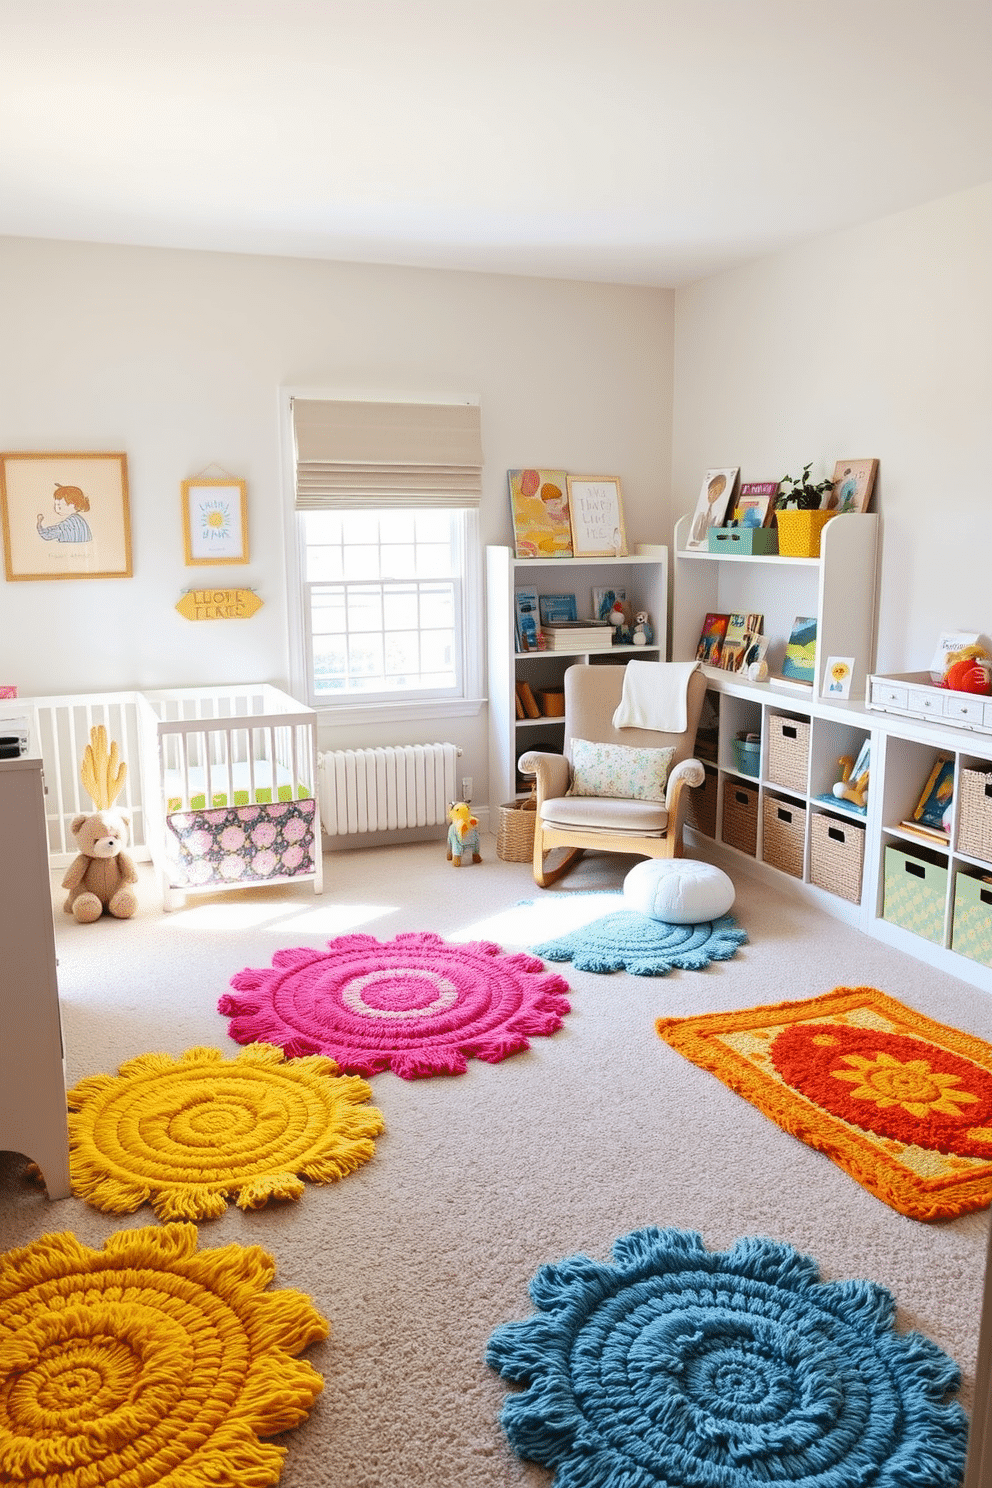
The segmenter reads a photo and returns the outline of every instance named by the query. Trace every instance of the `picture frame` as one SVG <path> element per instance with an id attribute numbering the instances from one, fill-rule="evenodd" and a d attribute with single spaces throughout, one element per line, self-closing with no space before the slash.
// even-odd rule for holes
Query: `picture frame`
<path id="1" fill-rule="evenodd" d="M 735 501 L 731 525 L 747 528 L 760 528 L 770 526 L 774 515 L 774 501 L 779 488 L 779 482 L 751 482 L 740 484 L 739 491 Z"/>
<path id="2" fill-rule="evenodd" d="M 829 656 L 825 662 L 821 695 L 825 697 L 844 699 L 849 699 L 856 658 L 850 657 Z"/>
<path id="3" fill-rule="evenodd" d="M 725 526 L 728 511 L 732 511 L 738 483 L 739 467 L 727 467 L 707 470 L 702 485 L 686 541 L 686 548 L 708 548 L 708 534 L 711 527 Z"/>
<path id="4" fill-rule="evenodd" d="M 832 490 L 825 495 L 823 507 L 839 513 L 850 512 L 863 513 L 867 511 L 872 495 L 878 467 L 878 459 L 838 460 L 834 469 Z"/>
<path id="5" fill-rule="evenodd" d="M 8 581 L 121 578 L 132 576 L 130 517 L 126 453 L 120 452 L 7 452 L 0 454 L 0 519 L 2 523 L 5 572 Z"/>
<path id="6" fill-rule="evenodd" d="M 592 586 L 591 591 L 591 610 L 592 618 L 599 621 L 607 621 L 616 602 L 625 605 L 627 601 L 626 589 L 606 586 Z"/>
<path id="7" fill-rule="evenodd" d="M 204 478 L 198 477 L 182 481 L 182 504 L 185 562 L 187 566 L 213 566 L 249 563 L 249 552 L 247 509 L 247 482 L 233 477 Z"/>
<path id="8" fill-rule="evenodd" d="M 543 559 L 573 556 L 572 533 L 566 488 L 566 471 L 529 467 L 524 469 L 512 469 L 507 471 L 511 513 L 514 530 L 514 550 L 517 559 Z"/>
<path id="9" fill-rule="evenodd" d="M 568 506 L 571 526 L 574 557 L 627 556 L 627 551 L 620 478 L 616 476 L 569 476 L 567 480 Z"/>

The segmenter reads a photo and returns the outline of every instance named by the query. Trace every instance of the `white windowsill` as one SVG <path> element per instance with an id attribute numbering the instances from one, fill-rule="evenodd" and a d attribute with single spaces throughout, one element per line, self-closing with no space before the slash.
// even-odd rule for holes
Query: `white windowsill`
<path id="1" fill-rule="evenodd" d="M 326 727 L 388 723 L 395 720 L 418 721 L 456 717 L 477 716 L 487 701 L 485 697 L 472 699 L 422 699 L 400 702 L 361 704 L 344 703 L 332 706 L 316 705 L 318 727 Z"/>

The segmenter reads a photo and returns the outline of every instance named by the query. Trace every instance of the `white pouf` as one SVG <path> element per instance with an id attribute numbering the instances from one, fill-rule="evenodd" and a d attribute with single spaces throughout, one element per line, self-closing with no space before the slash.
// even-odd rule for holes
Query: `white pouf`
<path id="1" fill-rule="evenodd" d="M 726 914 L 734 903 L 735 889 L 730 877 L 717 867 L 703 861 L 679 858 L 675 859 L 649 859 L 639 862 L 625 877 L 623 890 L 626 907 L 661 921 L 674 924 L 696 924 L 717 919 Z"/>

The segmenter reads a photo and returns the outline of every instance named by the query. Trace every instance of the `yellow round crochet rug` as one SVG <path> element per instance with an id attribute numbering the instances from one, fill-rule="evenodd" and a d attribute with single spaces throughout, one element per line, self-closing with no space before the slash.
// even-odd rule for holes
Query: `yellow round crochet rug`
<path id="1" fill-rule="evenodd" d="M 374 1156 L 374 1138 L 384 1130 L 382 1112 L 364 1104 L 371 1096 L 371 1086 L 360 1077 L 340 1075 L 334 1060 L 316 1055 L 288 1061 L 280 1048 L 258 1042 L 230 1060 L 212 1048 L 193 1048 L 176 1059 L 161 1053 L 144 1054 L 121 1065 L 117 1076 L 99 1075 L 83 1079 L 68 1094 L 72 1192 L 95 1207 L 110 1213 L 132 1213 L 147 1201 L 162 1220 L 217 1218 L 225 1212 L 228 1194 L 244 1209 L 258 1209 L 272 1199 L 298 1199 L 304 1191 L 303 1177 L 322 1182 L 336 1181 Z"/>
<path id="2" fill-rule="evenodd" d="M 258 1247 L 227 1246 L 198 1252 L 196 1227 L 177 1223 L 119 1232 L 93 1251 L 68 1232 L 47 1235 L 4 1256 L 0 1274 L 0 1481 L 22 1488 L 96 1488 L 127 1483 L 128 1488 L 240 1488 L 277 1483 L 287 1448 L 259 1440 L 300 1425 L 323 1387 L 322 1377 L 307 1361 L 292 1357 L 330 1331 L 306 1295 L 292 1290 L 264 1291 L 276 1272 L 272 1258 Z"/>

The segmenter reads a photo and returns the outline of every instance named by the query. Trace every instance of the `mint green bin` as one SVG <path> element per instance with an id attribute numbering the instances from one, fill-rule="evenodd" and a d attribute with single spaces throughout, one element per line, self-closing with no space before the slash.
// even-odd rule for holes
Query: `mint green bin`
<path id="1" fill-rule="evenodd" d="M 992 966 L 992 881 L 959 870 L 955 876 L 955 895 L 952 940 L 952 949 L 962 955 L 988 966 Z"/>
<path id="2" fill-rule="evenodd" d="M 943 945 L 948 871 L 946 866 L 892 845 L 885 847 L 883 918 L 937 944 Z"/>

